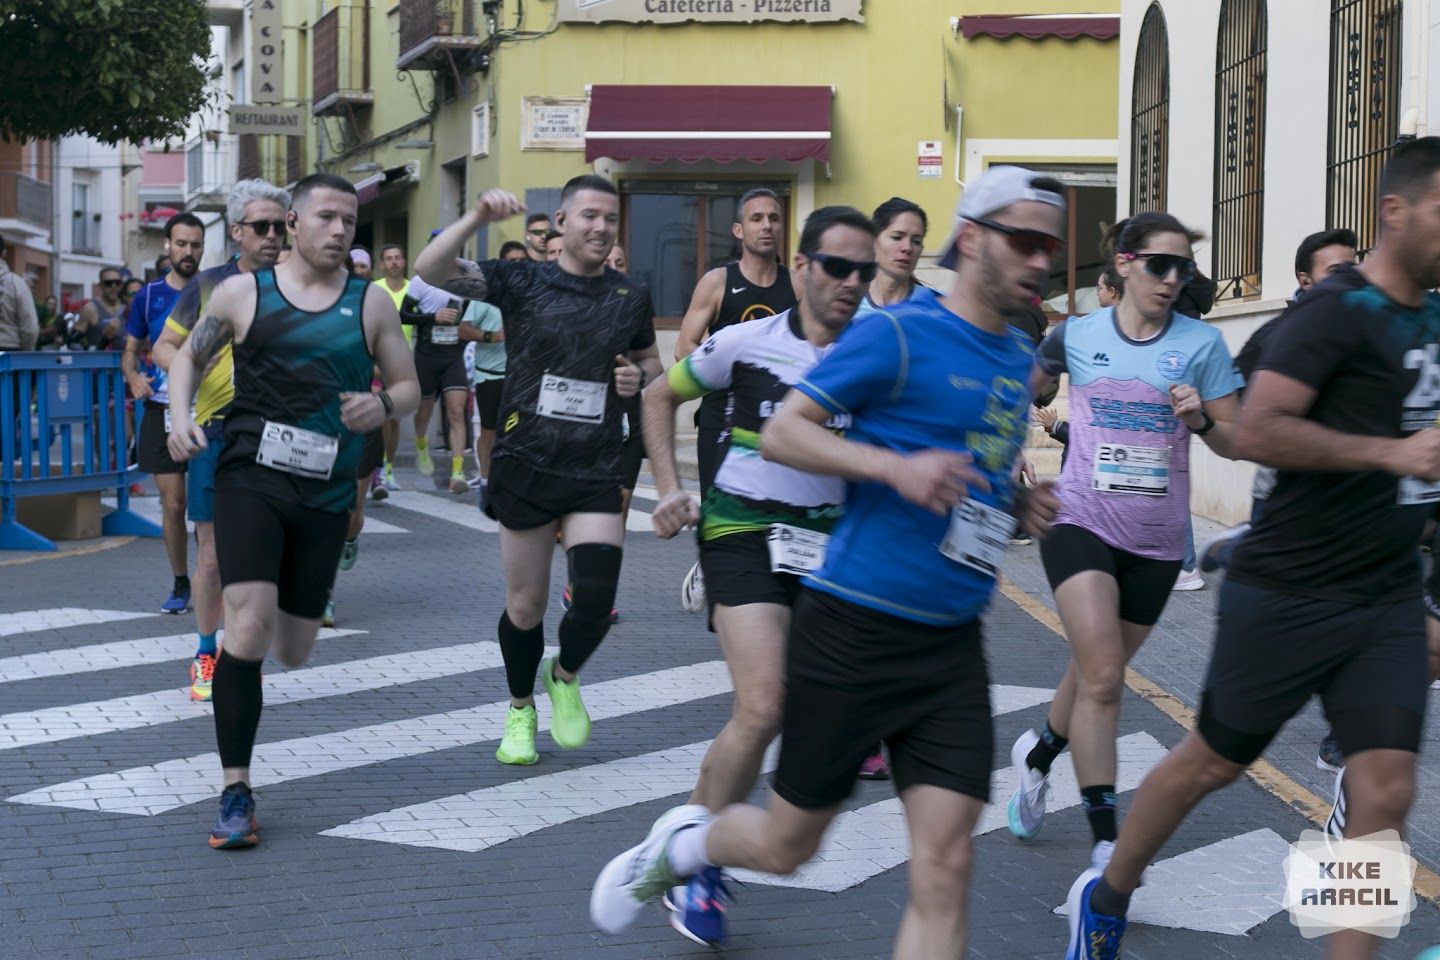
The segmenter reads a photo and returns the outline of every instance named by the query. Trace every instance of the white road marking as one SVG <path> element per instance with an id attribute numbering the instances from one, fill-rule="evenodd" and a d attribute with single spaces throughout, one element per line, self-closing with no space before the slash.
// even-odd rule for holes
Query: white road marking
<path id="1" fill-rule="evenodd" d="M 698 775 L 702 759 L 712 741 L 703 741 L 652 753 L 507 783 L 379 813 L 324 831 L 325 835 L 474 852 L 559 824 L 690 791 Z M 1054 692 L 1037 688 L 999 686 L 992 688 L 992 702 L 1002 714 L 1048 701 Z M 765 773 L 773 769 L 778 751 L 772 746 L 761 768 Z"/>
<path id="2" fill-rule="evenodd" d="M 1134 892 L 1128 914 L 1129 922 L 1233 936 L 1240 936 L 1284 910 L 1285 878 L 1283 864 L 1290 851 L 1290 843 L 1271 829 L 1260 829 L 1154 863 L 1144 873 L 1144 884 Z M 1068 916 L 1066 905 L 1062 905 L 1053 912 Z"/>
<path id="3" fill-rule="evenodd" d="M 314 736 L 258 744 L 251 770 L 255 788 L 410 757 L 498 740 L 502 735 L 508 698 L 494 703 Z M 152 815 L 217 797 L 221 761 L 215 752 L 65 782 L 10 797 L 10 802 L 144 815 Z M 585 688 L 584 695 L 591 720 L 599 721 L 716 696 L 731 691 L 729 672 L 723 661 L 712 661 L 597 683 Z M 603 726 L 593 735 L 603 736 Z"/>
<path id="4" fill-rule="evenodd" d="M 198 636 L 192 631 L 182 634 L 87 645 L 31 654 L 0 658 L 0 683 L 56 676 L 62 676 L 193 658 Z M 354 630 L 321 629 L 318 637 L 320 641 L 366 632 Z"/>
<path id="5" fill-rule="evenodd" d="M 414 512 L 459 525 L 475 531 L 490 533 L 498 532 L 499 524 L 480 513 L 473 493 L 462 498 L 434 496 L 413 491 L 398 491 L 392 493 L 386 502 L 400 509 Z"/>
<path id="6" fill-rule="evenodd" d="M 426 650 L 380 656 L 324 666 L 271 673 L 264 680 L 264 699 L 267 705 L 305 701 L 391 687 L 406 683 L 495 668 L 503 664 L 498 643 L 487 641 Z M 0 751 L 148 726 L 211 715 L 210 705 L 191 702 L 184 686 L 141 694 L 0 716 Z"/>
<path id="7" fill-rule="evenodd" d="M 743 870 L 734 872 L 737 880 L 775 886 L 841 892 L 908 861 L 908 836 L 903 808 L 899 798 L 892 798 L 840 814 L 829 830 L 816 856 L 791 875 L 782 877 Z M 1136 733 L 1122 738 L 1116 743 L 1119 757 L 1117 793 L 1135 789 L 1151 767 L 1164 755 L 1166 748 L 1147 733 Z M 990 804 L 986 806 L 971 835 L 978 836 L 1006 826 L 1006 805 L 1015 786 L 1017 776 L 1012 766 L 993 772 Z M 1081 800 L 1068 753 L 1057 760 L 1052 770 L 1052 790 L 1046 809 L 1051 812 L 1079 805 Z M 1076 851 L 1076 864 L 1088 862 L 1088 851 Z"/>
<path id="8" fill-rule="evenodd" d="M 162 616 L 157 604 L 156 611 L 147 613 L 110 610 L 94 610 L 72 607 L 43 609 L 0 614 L 0 637 L 10 636 L 55 629 Z"/>

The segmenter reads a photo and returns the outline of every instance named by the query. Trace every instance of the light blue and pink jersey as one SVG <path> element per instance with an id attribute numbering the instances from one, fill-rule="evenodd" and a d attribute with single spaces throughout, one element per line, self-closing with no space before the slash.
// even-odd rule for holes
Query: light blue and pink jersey
<path id="1" fill-rule="evenodd" d="M 1188 383 L 1208 402 L 1236 392 L 1243 384 L 1219 331 L 1199 320 L 1175 313 L 1161 334 L 1147 341 L 1133 341 L 1119 330 L 1113 307 L 1086 316 L 1071 318 L 1052 331 L 1036 353 L 1037 364 L 1049 375 L 1069 374 L 1070 441 L 1059 484 L 1062 506 L 1055 522 L 1082 527 L 1112 546 L 1140 556 L 1163 560 L 1179 560 L 1184 557 L 1189 498 L 1189 429 L 1171 412 L 1170 387 Z"/>

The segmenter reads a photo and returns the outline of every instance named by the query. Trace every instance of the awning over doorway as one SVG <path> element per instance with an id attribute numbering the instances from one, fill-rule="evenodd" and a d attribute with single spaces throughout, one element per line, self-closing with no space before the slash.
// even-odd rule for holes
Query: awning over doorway
<path id="1" fill-rule="evenodd" d="M 829 161 L 832 88 L 825 86 L 596 85 L 592 88 L 588 123 L 585 136 L 587 163 L 603 157 L 615 160 L 749 162 L 814 160 Z"/>
<path id="2" fill-rule="evenodd" d="M 977 15 L 960 17 L 960 28 L 966 40 L 981 36 L 1003 39 L 1017 35 L 1033 41 L 1053 37 L 1067 40 L 1088 37 L 1099 40 L 1109 40 L 1118 36 L 1120 29 L 1120 17 L 1108 14 L 1039 14 L 1035 15 Z"/>

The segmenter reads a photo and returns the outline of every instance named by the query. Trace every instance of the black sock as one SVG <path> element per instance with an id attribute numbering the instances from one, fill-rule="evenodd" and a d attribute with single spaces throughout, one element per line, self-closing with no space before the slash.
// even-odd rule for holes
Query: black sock
<path id="1" fill-rule="evenodd" d="M 1068 744 L 1068 739 L 1055 733 L 1047 721 L 1036 744 L 1026 756 L 1026 765 L 1030 768 L 1036 770 L 1048 776 L 1053 762 Z"/>
<path id="2" fill-rule="evenodd" d="M 189 592 L 191 588 L 190 578 L 186 575 L 175 576 L 173 587 L 176 592 Z"/>
<path id="3" fill-rule="evenodd" d="M 610 627 L 609 616 L 613 606 L 623 557 L 623 548 L 604 544 L 585 543 L 571 548 L 567 552 L 571 592 L 571 604 L 560 624 L 558 634 L 560 649 L 558 660 L 560 667 L 570 673 L 577 673 L 602 642 Z"/>
<path id="4" fill-rule="evenodd" d="M 537 670 L 544 653 L 544 632 L 543 621 L 528 630 L 519 629 L 510 619 L 507 611 L 503 612 L 498 627 L 498 637 L 506 671 L 507 683 L 512 697 L 516 699 L 528 698 L 533 694 Z"/>
<path id="5" fill-rule="evenodd" d="M 241 660 L 222 649 L 213 674 L 212 701 L 219 754 L 223 768 L 249 767 L 263 704 L 261 672 L 262 661 Z"/>
<path id="6" fill-rule="evenodd" d="M 1116 795 L 1114 785 L 1096 785 L 1081 788 L 1082 803 L 1091 827 L 1093 837 L 1096 842 L 1107 841 L 1113 842 L 1117 839 L 1116 810 Z"/>
<path id="7" fill-rule="evenodd" d="M 1126 915 L 1132 894 L 1120 892 L 1111 887 L 1102 876 L 1092 889 L 1090 899 L 1090 905 L 1092 910 L 1103 915 L 1115 917 L 1122 917 Z"/>

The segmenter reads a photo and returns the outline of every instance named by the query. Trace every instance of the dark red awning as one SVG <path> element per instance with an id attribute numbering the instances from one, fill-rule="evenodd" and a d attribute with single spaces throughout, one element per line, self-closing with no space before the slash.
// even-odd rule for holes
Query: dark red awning
<path id="1" fill-rule="evenodd" d="M 1120 29 L 1120 17 L 1113 15 L 1089 15 L 1042 14 L 1038 15 L 985 15 L 965 16 L 960 18 L 961 29 L 966 40 L 981 36 L 1003 39 L 1017 35 L 1033 40 L 1055 37 L 1066 40 L 1088 37 L 1099 40 L 1110 40 L 1118 36 Z"/>
<path id="2" fill-rule="evenodd" d="M 659 162 L 671 160 L 732 162 L 742 160 L 759 163 L 771 160 L 798 161 L 809 159 L 828 161 L 831 132 L 831 88 L 827 86 L 722 86 L 596 85 L 592 87 L 586 138 L 586 162 L 602 158 Z"/>

